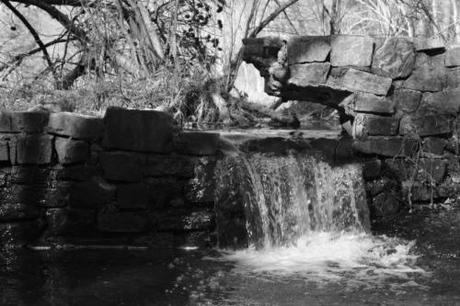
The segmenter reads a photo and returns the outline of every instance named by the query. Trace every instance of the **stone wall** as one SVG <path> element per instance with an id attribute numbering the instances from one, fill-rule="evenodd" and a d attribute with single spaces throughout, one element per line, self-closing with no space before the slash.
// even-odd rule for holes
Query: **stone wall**
<path id="1" fill-rule="evenodd" d="M 337 109 L 340 113 L 343 129 L 352 137 L 355 154 L 367 159 L 364 174 L 368 183 L 368 197 L 375 217 L 391 215 L 399 211 L 402 205 L 433 202 L 456 201 L 459 195 L 460 169 L 458 155 L 458 116 L 460 109 L 460 47 L 447 49 L 439 41 L 398 37 L 378 38 L 374 37 L 337 35 L 333 36 L 311 36 L 295 37 L 286 42 L 276 38 L 258 38 L 245 41 L 245 60 L 256 65 L 266 82 L 266 92 L 283 98 L 321 103 Z"/>
<path id="2" fill-rule="evenodd" d="M 0 230 L 1 246 L 30 244 L 35 245 L 69 245 L 107 244 L 168 246 L 194 244 L 214 245 L 215 219 L 213 209 L 212 178 L 212 169 L 217 157 L 218 134 L 178 131 L 169 115 L 160 112 L 128 110 L 110 107 L 103 118 L 89 117 L 72 113 L 0 112 Z"/>

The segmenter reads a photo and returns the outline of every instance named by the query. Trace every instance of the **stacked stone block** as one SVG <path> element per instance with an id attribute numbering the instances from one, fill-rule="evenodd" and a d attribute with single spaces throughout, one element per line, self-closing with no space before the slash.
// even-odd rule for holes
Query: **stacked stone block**
<path id="1" fill-rule="evenodd" d="M 171 246 L 190 243 L 213 244 L 215 235 L 212 169 L 217 157 L 218 134 L 208 133 L 179 131 L 174 125 L 170 116 L 162 112 L 129 110 L 109 107 L 104 118 L 85 116 L 72 113 L 0 112 L 0 235 L 3 247 L 8 245 L 113 244 L 134 244 L 160 246 Z"/>
<path id="2" fill-rule="evenodd" d="M 277 79 L 277 75 L 265 76 L 267 84 L 274 80 L 278 81 L 276 94 L 286 100 L 293 99 L 321 103 L 335 108 L 339 111 L 345 129 L 354 139 L 354 147 L 356 154 L 364 159 L 374 158 L 371 174 L 365 174 L 369 181 L 369 196 L 375 215 L 381 216 L 393 213 L 400 205 L 395 203 L 444 201 L 458 198 L 459 171 L 457 118 L 460 110 L 460 47 L 446 48 L 438 39 L 412 39 L 401 37 L 375 37 L 343 35 L 321 37 L 312 36 L 294 37 L 287 41 L 287 61 L 276 65 L 284 68 L 283 79 Z M 249 41 L 246 47 L 245 61 L 262 63 L 262 59 L 270 56 L 256 52 L 255 41 Z M 259 38 L 257 42 L 268 41 L 275 47 L 277 38 Z M 384 181 L 391 185 L 392 191 L 387 188 L 376 188 Z M 284 50 L 279 48 L 278 59 Z M 400 170 L 408 168 L 405 174 Z"/>

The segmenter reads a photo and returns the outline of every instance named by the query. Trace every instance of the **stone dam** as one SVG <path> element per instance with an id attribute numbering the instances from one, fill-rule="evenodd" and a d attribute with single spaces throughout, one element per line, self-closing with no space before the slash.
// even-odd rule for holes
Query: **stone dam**
<path id="1" fill-rule="evenodd" d="M 325 163 L 328 173 L 342 173 L 351 164 L 359 164 L 361 179 L 352 182 L 364 185 L 365 194 L 355 193 L 350 200 L 359 203 L 366 201 L 367 207 L 361 207 L 358 220 L 369 220 L 391 217 L 408 206 L 457 200 L 460 190 L 460 172 L 457 121 L 460 104 L 460 49 L 447 49 L 433 41 L 410 41 L 404 38 L 378 38 L 354 36 L 333 36 L 329 37 L 296 37 L 286 42 L 276 38 L 259 38 L 245 41 L 245 60 L 254 64 L 266 79 L 267 92 L 287 100 L 292 99 L 322 103 L 339 110 L 344 132 L 340 135 L 325 136 L 306 133 L 279 133 L 191 131 L 178 129 L 169 115 L 158 111 L 108 108 L 103 118 L 69 113 L 20 112 L 1 112 L 0 117 L 0 235 L 3 247 L 10 246 L 114 245 L 160 247 L 193 246 L 245 247 L 252 241 L 246 227 L 251 215 L 246 204 L 250 196 L 236 179 L 225 176 L 247 161 L 274 160 L 289 168 L 293 157 L 298 165 L 306 165 L 305 157 Z"/>

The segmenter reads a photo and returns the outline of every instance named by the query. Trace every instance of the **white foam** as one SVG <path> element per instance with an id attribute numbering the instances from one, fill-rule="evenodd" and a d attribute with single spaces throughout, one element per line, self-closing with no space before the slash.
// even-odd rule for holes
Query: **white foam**
<path id="1" fill-rule="evenodd" d="M 427 274 L 424 270 L 415 265 L 418 256 L 410 252 L 415 243 L 384 236 L 373 236 L 363 233 L 339 233 L 317 232 L 300 237 L 295 243 L 288 246 L 278 247 L 268 247 L 258 250 L 251 248 L 230 252 L 225 252 L 224 259 L 236 262 L 236 271 L 243 273 L 268 274 L 282 276 L 300 276 L 316 281 L 350 279 L 365 281 L 381 281 L 393 277 L 405 279 L 410 279 L 413 274 Z"/>

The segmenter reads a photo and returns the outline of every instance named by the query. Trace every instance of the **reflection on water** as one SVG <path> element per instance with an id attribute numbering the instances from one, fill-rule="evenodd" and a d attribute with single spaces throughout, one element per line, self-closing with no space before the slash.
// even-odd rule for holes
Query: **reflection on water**
<path id="1" fill-rule="evenodd" d="M 2 250 L 0 257 L 0 305 L 386 305 L 460 305 L 460 209 L 435 212 L 428 210 L 403 217 L 398 223 L 376 227 L 378 234 L 401 237 L 397 239 L 356 235 L 329 236 L 319 233 L 317 238 L 299 239 L 297 246 L 285 247 L 297 249 L 297 253 L 292 251 L 268 250 L 263 254 L 250 251 L 235 253 L 226 260 L 216 260 L 222 256 L 216 251 L 155 250 L 151 251 L 106 251 L 88 250 L 35 252 L 24 250 Z M 285 273 L 263 272 L 262 267 L 272 265 Z M 294 261 L 287 265 L 283 260 L 289 255 Z M 313 273 L 321 273 L 326 278 L 321 281 Z M 303 267 L 296 276 L 289 272 Z M 246 272 L 249 265 L 254 265 L 251 273 Z"/>

